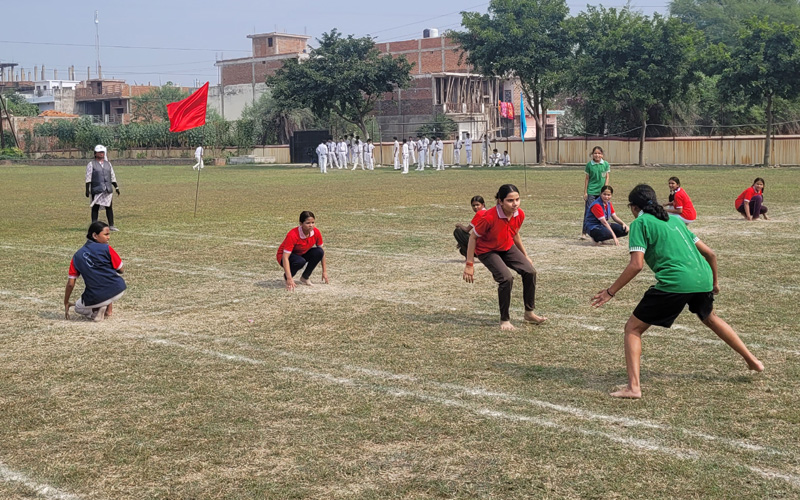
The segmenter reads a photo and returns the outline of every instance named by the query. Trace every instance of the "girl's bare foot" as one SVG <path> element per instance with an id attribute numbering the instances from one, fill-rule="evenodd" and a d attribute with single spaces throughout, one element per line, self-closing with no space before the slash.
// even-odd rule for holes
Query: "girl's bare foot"
<path id="1" fill-rule="evenodd" d="M 624 388 L 615 392 L 610 393 L 610 397 L 633 399 L 637 399 L 641 398 L 641 389 L 635 390 L 627 386 L 624 387 Z"/>
<path id="2" fill-rule="evenodd" d="M 762 362 L 756 359 L 755 360 L 755 361 L 751 363 L 752 362 L 748 362 L 748 368 L 753 371 L 758 372 L 763 372 L 764 370 L 764 366 Z"/>
<path id="3" fill-rule="evenodd" d="M 308 286 L 313 286 L 313 284 L 309 279 L 301 277 L 299 281 L 300 281 L 301 284 Z"/>
<path id="4" fill-rule="evenodd" d="M 767 214 L 761 214 L 761 218 L 762 216 L 764 220 L 769 220 L 769 216 L 768 218 Z"/>
<path id="5" fill-rule="evenodd" d="M 546 317 L 537 315 L 532 311 L 526 311 L 524 317 L 524 321 L 530 323 L 536 324 L 538 325 L 543 323 L 548 320 Z"/>
<path id="6" fill-rule="evenodd" d="M 511 321 L 501 321 L 500 326 L 501 331 L 513 331 L 517 329 L 513 325 L 509 322 Z"/>

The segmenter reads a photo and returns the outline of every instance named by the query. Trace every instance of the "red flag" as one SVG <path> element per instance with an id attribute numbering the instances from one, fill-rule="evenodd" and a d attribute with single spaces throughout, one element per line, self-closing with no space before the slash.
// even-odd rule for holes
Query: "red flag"
<path id="1" fill-rule="evenodd" d="M 184 100 L 179 101 L 167 104 L 167 108 L 171 132 L 179 132 L 205 125 L 208 96 L 209 83 L 207 83 Z"/>
<path id="2" fill-rule="evenodd" d="M 514 120 L 515 116 L 515 112 L 514 107 L 512 102 L 507 103 L 507 118 L 511 120 Z"/>

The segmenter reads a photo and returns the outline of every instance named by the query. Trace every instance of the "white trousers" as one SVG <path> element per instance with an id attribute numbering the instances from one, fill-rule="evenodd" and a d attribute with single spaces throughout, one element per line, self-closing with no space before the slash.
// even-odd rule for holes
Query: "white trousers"
<path id="1" fill-rule="evenodd" d="M 409 170 L 409 155 L 404 153 L 402 163 L 403 169 L 402 174 L 407 174 Z"/>
<path id="2" fill-rule="evenodd" d="M 395 170 L 400 169 L 400 166 L 399 153 L 395 151 L 393 161 L 394 159 L 394 168 Z"/>
<path id="3" fill-rule="evenodd" d="M 417 163 L 416 153 L 414 149 L 412 149 L 414 148 L 410 149 L 410 153 L 411 159 L 410 163 L 414 164 Z"/>
<path id="4" fill-rule="evenodd" d="M 443 151 L 437 150 L 435 154 L 436 168 L 438 170 L 444 170 L 443 157 Z"/>
<path id="5" fill-rule="evenodd" d="M 201 158 L 197 158 L 197 162 L 193 167 L 194 170 L 203 169 L 204 167 L 203 159 Z"/>
<path id="6" fill-rule="evenodd" d="M 338 155 L 338 164 L 337 168 L 341 169 L 343 167 L 347 168 L 347 153 L 345 152 L 339 152 Z"/>
<path id="7" fill-rule="evenodd" d="M 362 170 L 365 170 L 364 165 L 363 159 L 360 152 L 354 152 L 353 155 L 353 166 L 352 170 L 355 170 L 360 163 L 360 165 Z"/>
<path id="8" fill-rule="evenodd" d="M 419 160 L 419 166 L 421 170 L 424 170 L 427 158 L 427 150 L 424 149 L 420 151 Z"/>
<path id="9" fill-rule="evenodd" d="M 468 165 L 471 165 L 472 161 L 472 149 L 470 148 L 468 149 L 466 149 L 466 161 Z"/>
<path id="10" fill-rule="evenodd" d="M 460 164 L 460 148 L 454 148 L 453 154 L 454 166 L 459 166 Z"/>
<path id="11" fill-rule="evenodd" d="M 368 170 L 374 170 L 374 163 L 373 154 L 369 153 L 364 153 L 364 163 L 365 163 Z"/>
<path id="12" fill-rule="evenodd" d="M 97 304 L 86 306 L 88 305 L 83 304 L 82 298 L 77 301 L 74 306 L 75 312 L 84 316 L 94 319 L 97 314 L 97 311 L 93 311 L 93 309 L 97 309 L 102 307 L 107 306 L 118 300 L 123 296 L 125 292 L 123 291 L 117 295 L 107 300 Z"/>
<path id="13" fill-rule="evenodd" d="M 321 174 L 322 173 L 327 173 L 327 154 L 325 155 L 321 155 L 318 159 L 319 166 Z"/>
<path id="14" fill-rule="evenodd" d="M 328 155 L 327 162 L 328 164 L 332 169 L 335 165 L 335 167 L 340 168 L 338 164 L 337 158 L 335 152 L 329 152 Z"/>

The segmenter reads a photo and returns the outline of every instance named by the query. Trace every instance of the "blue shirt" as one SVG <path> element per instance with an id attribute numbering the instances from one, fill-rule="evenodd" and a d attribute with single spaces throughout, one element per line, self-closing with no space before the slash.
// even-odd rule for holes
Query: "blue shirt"
<path id="1" fill-rule="evenodd" d="M 73 265 L 83 278 L 85 285 L 85 289 L 82 295 L 82 301 L 85 306 L 90 307 L 95 304 L 101 303 L 123 292 L 126 288 L 125 281 L 113 267 L 109 245 L 97 242 L 93 240 L 87 240 L 84 246 L 75 253 L 72 260 Z"/>

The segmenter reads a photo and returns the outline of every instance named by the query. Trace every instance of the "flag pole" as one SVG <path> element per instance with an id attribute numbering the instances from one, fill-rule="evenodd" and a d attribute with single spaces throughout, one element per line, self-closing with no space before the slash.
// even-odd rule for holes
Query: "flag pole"
<path id="1" fill-rule="evenodd" d="M 200 173 L 201 169 L 199 168 L 198 167 L 198 172 L 196 188 L 196 195 L 194 211 L 194 217 L 196 218 L 198 202 L 199 192 Z"/>

